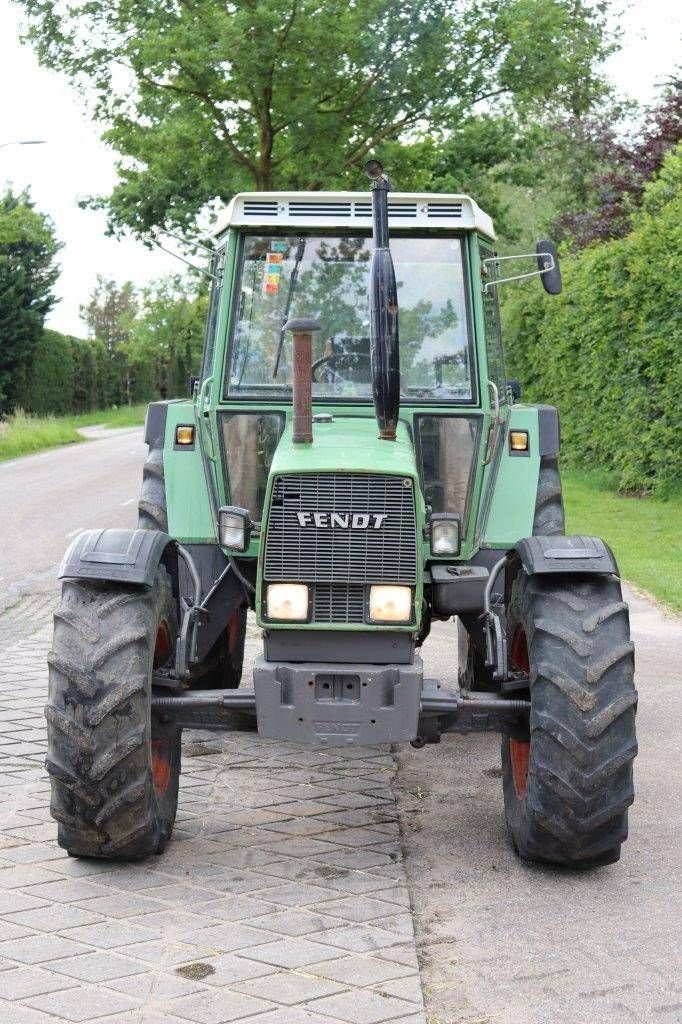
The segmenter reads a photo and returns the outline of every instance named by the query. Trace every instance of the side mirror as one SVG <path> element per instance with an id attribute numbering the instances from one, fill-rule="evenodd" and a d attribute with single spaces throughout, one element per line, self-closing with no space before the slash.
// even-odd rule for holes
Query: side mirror
<path id="1" fill-rule="evenodd" d="M 562 288 L 562 281 L 557 250 L 555 244 L 548 240 L 542 240 L 537 242 L 536 249 L 537 261 L 542 284 L 546 292 L 553 295 L 561 294 Z"/>
<path id="2" fill-rule="evenodd" d="M 196 396 L 198 386 L 200 379 L 198 375 L 191 375 L 188 380 L 189 388 L 189 394 L 191 398 L 195 398 Z"/>

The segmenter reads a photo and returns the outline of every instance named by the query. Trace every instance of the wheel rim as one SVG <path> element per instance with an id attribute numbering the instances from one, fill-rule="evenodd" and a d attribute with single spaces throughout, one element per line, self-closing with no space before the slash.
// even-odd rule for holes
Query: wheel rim
<path id="1" fill-rule="evenodd" d="M 530 741 L 525 742 L 509 738 L 509 751 L 513 783 L 517 798 L 522 801 L 527 790 L 530 747 Z M 518 624 L 512 641 L 510 659 L 514 667 L 519 671 L 529 674 L 530 670 L 529 658 L 526 634 L 522 626 Z"/>
<path id="2" fill-rule="evenodd" d="M 172 776 L 170 757 L 171 748 L 167 740 L 161 737 L 151 736 L 151 756 L 153 785 L 157 796 L 161 797 L 167 792 Z M 154 669 L 166 666 L 171 658 L 171 643 L 169 627 L 166 621 L 162 619 L 157 629 L 153 661 Z"/>

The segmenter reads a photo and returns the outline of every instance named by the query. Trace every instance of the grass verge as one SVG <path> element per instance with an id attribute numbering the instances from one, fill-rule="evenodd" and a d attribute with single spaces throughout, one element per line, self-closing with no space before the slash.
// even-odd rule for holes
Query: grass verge
<path id="1" fill-rule="evenodd" d="M 19 411 L 0 423 L 0 461 L 35 453 L 55 447 L 85 440 L 78 432 L 78 428 L 87 426 L 100 425 L 108 427 L 123 427 L 141 425 L 144 421 L 146 405 L 95 411 L 75 416 L 35 416 Z"/>
<path id="2" fill-rule="evenodd" d="M 674 611 L 682 612 L 682 543 L 680 527 L 682 520 L 682 493 L 665 501 L 649 498 L 627 497 L 618 494 L 606 477 L 598 473 L 565 469 L 562 473 L 567 533 L 595 535 L 603 538 L 613 550 L 624 578 L 647 591 Z"/>

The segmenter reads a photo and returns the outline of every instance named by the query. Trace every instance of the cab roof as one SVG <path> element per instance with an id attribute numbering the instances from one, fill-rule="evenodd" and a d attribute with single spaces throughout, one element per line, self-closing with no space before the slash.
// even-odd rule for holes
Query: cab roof
<path id="1" fill-rule="evenodd" d="M 371 227 L 371 197 L 369 192 L 254 192 L 237 194 L 219 216 L 213 233 L 217 239 L 230 227 L 252 226 L 256 227 L 337 228 L 346 226 Z M 389 227 L 394 228 L 458 228 L 478 231 L 492 240 L 496 238 L 492 220 L 469 196 L 452 194 L 391 192 L 388 201 Z"/>

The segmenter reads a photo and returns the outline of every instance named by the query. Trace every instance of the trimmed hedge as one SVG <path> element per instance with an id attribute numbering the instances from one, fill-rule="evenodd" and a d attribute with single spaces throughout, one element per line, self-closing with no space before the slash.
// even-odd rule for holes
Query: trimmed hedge
<path id="1" fill-rule="evenodd" d="M 682 484 L 682 469 L 679 448 L 682 431 L 682 305 L 680 301 L 679 269 L 682 246 L 682 145 L 667 157 L 660 176 L 647 187 L 642 210 L 635 215 L 632 232 L 624 238 L 595 246 L 562 261 L 564 291 L 560 297 L 548 297 L 538 288 L 525 287 L 505 301 L 503 312 L 506 335 L 509 374 L 522 380 L 525 400 L 556 403 L 562 418 L 562 453 L 574 464 L 614 472 L 620 491 L 653 492 L 665 497 Z"/>

